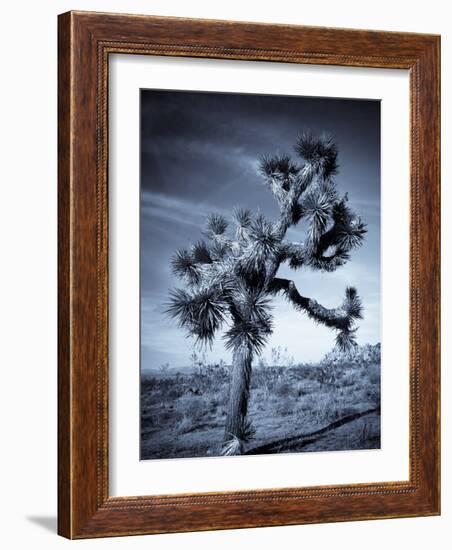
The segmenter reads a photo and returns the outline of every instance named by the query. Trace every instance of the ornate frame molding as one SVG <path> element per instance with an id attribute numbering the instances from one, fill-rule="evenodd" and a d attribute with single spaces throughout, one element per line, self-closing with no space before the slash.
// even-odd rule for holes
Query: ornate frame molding
<path id="1" fill-rule="evenodd" d="M 59 534 L 73 538 L 306 523 L 439 514 L 439 206 L 440 152 L 439 143 L 439 36 L 275 25 L 77 12 L 68 12 L 59 18 Z M 369 484 L 139 497 L 108 497 L 108 62 L 110 54 L 164 55 L 406 69 L 410 70 L 411 145 L 410 266 L 410 481 Z"/>

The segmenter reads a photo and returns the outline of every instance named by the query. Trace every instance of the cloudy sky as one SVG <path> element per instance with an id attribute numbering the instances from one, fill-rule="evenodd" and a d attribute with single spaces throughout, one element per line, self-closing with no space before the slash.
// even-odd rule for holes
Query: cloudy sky
<path id="1" fill-rule="evenodd" d="M 230 213 L 233 207 L 238 205 L 263 212 L 270 219 L 276 219 L 278 209 L 257 170 L 258 159 L 264 154 L 294 154 L 293 146 L 300 131 L 328 132 L 335 135 L 339 151 L 339 173 L 336 178 L 339 193 L 348 192 L 350 205 L 369 225 L 364 247 L 352 252 L 351 262 L 331 274 L 304 270 L 292 271 L 284 265 L 279 273 L 294 280 L 301 294 L 314 298 L 326 307 L 336 307 L 342 300 L 346 285 L 355 285 L 363 300 L 365 314 L 358 331 L 358 343 L 377 343 L 380 339 L 380 106 L 378 101 L 173 91 L 141 90 L 141 342 L 142 369 L 147 370 L 168 362 L 175 367 L 188 366 L 193 344 L 173 321 L 163 314 L 170 289 L 182 284 L 171 274 L 170 259 L 175 250 L 188 247 L 200 239 L 206 216 L 211 212 Z M 318 360 L 333 347 L 335 334 L 325 327 L 316 325 L 282 298 L 274 299 L 275 330 L 263 355 L 269 358 L 271 347 L 285 346 L 297 361 Z M 211 361 L 230 360 L 219 337 L 207 356 Z M 289 230 L 287 237 L 297 241 L 304 240 L 302 226 Z"/>

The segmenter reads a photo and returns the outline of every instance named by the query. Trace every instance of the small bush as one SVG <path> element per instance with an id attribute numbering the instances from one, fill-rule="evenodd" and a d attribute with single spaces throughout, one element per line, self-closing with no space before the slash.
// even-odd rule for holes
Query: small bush
<path id="1" fill-rule="evenodd" d="M 166 396 L 168 399 L 173 400 L 178 399 L 183 393 L 183 388 L 180 386 L 175 385 L 166 391 Z"/>
<path id="2" fill-rule="evenodd" d="M 380 380 L 380 365 L 378 364 L 370 364 L 367 370 L 369 382 L 372 384 L 379 384 Z"/>
<path id="3" fill-rule="evenodd" d="M 193 420 L 201 418 L 206 412 L 207 408 L 205 405 L 204 400 L 196 397 L 193 397 L 189 402 L 187 406 L 186 411 L 187 415 Z"/>
<path id="4" fill-rule="evenodd" d="M 286 400 L 287 401 L 282 401 L 278 403 L 276 409 L 277 413 L 283 416 L 287 416 L 293 413 L 293 409 L 290 402 Z"/>
<path id="5" fill-rule="evenodd" d="M 341 386 L 344 387 L 350 387 L 356 384 L 357 378 L 356 373 L 353 371 L 347 371 L 344 375 L 341 380 Z"/>
<path id="6" fill-rule="evenodd" d="M 315 379 L 320 383 L 324 385 L 333 385 L 336 381 L 336 375 L 333 364 L 328 364 L 326 365 L 320 365 L 316 367 L 315 374 Z"/>
<path id="7" fill-rule="evenodd" d="M 280 381 L 276 384 L 275 389 L 275 394 L 281 397 L 285 397 L 289 396 L 292 392 L 292 388 L 290 384 L 288 382 Z"/>
<path id="8" fill-rule="evenodd" d="M 366 396 L 369 401 L 377 408 L 380 404 L 380 390 L 379 386 L 370 386 L 366 391 Z"/>

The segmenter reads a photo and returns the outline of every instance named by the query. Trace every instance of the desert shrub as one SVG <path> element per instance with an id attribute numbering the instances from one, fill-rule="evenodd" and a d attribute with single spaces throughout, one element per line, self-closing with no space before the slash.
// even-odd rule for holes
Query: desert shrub
<path id="1" fill-rule="evenodd" d="M 309 389 L 307 387 L 305 383 L 299 382 L 297 383 L 296 383 L 293 390 L 296 395 L 296 396 L 301 397 L 308 394 L 309 393 Z"/>
<path id="2" fill-rule="evenodd" d="M 154 389 L 158 384 L 158 380 L 154 377 L 148 376 L 144 376 L 141 381 L 141 390 L 142 394 L 145 394 Z"/>
<path id="3" fill-rule="evenodd" d="M 300 400 L 300 407 L 303 407 L 303 410 L 307 410 L 308 411 L 313 409 L 316 402 L 316 398 L 318 398 L 313 394 L 309 394 L 305 396 Z"/>
<path id="4" fill-rule="evenodd" d="M 283 416 L 287 416 L 293 413 L 293 408 L 290 402 L 286 400 L 285 401 L 281 401 L 277 403 L 276 411 L 277 413 Z"/>
<path id="5" fill-rule="evenodd" d="M 275 394 L 281 397 L 285 397 L 289 396 L 292 392 L 292 388 L 290 384 L 288 382 L 282 381 L 278 381 L 274 389 Z"/>
<path id="6" fill-rule="evenodd" d="M 324 385 L 333 385 L 336 381 L 336 375 L 334 366 L 331 364 L 327 364 L 323 365 L 316 366 L 315 373 L 315 379 L 319 382 Z"/>
<path id="7" fill-rule="evenodd" d="M 297 415 L 302 415 L 306 418 L 316 421 L 319 417 L 325 414 L 325 405 L 324 401 L 323 394 L 309 394 L 299 398 L 296 405 Z"/>
<path id="8" fill-rule="evenodd" d="M 204 400 L 197 397 L 193 397 L 189 402 L 186 408 L 186 413 L 192 420 L 201 418 L 205 413 L 207 408 L 205 404 Z"/>
<path id="9" fill-rule="evenodd" d="M 275 368 L 270 367 L 266 367 L 266 368 L 253 372 L 251 383 L 251 389 L 261 389 L 263 393 L 263 398 L 267 399 L 274 394 L 274 390 L 276 382 L 278 379 L 278 373 Z"/>
<path id="10" fill-rule="evenodd" d="M 380 380 L 380 365 L 375 363 L 368 366 L 367 370 L 368 378 L 370 383 L 373 384 L 379 384 Z"/>
<path id="11" fill-rule="evenodd" d="M 366 392 L 366 396 L 368 400 L 372 403 L 372 405 L 376 407 L 380 405 L 380 390 L 379 386 L 374 385 L 367 388 Z"/>
<path id="12" fill-rule="evenodd" d="M 360 385 L 353 388 L 349 395 L 347 400 L 349 404 L 364 407 L 366 407 L 368 403 L 368 399 L 367 392 L 368 387 L 365 383 L 364 385 Z"/>
<path id="13" fill-rule="evenodd" d="M 330 393 L 321 393 L 314 396 L 310 396 L 309 402 L 311 405 L 309 413 L 314 420 L 321 424 L 327 421 L 336 419 L 338 412 L 338 404 L 336 399 L 332 397 Z"/>
<path id="14" fill-rule="evenodd" d="M 309 418 L 309 416 L 303 408 L 298 408 L 294 411 L 296 416 L 296 421 L 298 425 L 302 426 L 306 424 Z"/>
<path id="15" fill-rule="evenodd" d="M 350 387 L 356 384 L 357 378 L 356 371 L 350 370 L 345 372 L 341 378 L 340 383 L 341 387 Z"/>
<path id="16" fill-rule="evenodd" d="M 305 381 L 306 380 L 317 380 L 317 365 L 305 364 L 299 364 L 297 368 L 294 370 L 294 374 L 297 379 Z"/>
<path id="17" fill-rule="evenodd" d="M 168 389 L 166 393 L 166 397 L 171 400 L 174 400 L 180 398 L 183 393 L 183 388 L 178 385 L 174 385 Z"/>

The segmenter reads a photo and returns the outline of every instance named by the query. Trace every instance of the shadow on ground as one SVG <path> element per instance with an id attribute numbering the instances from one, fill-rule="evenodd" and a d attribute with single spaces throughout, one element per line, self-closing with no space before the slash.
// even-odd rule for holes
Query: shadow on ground
<path id="1" fill-rule="evenodd" d="M 46 530 L 55 533 L 57 532 L 57 518 L 54 516 L 28 516 L 26 519 L 30 522 L 41 527 Z"/>

